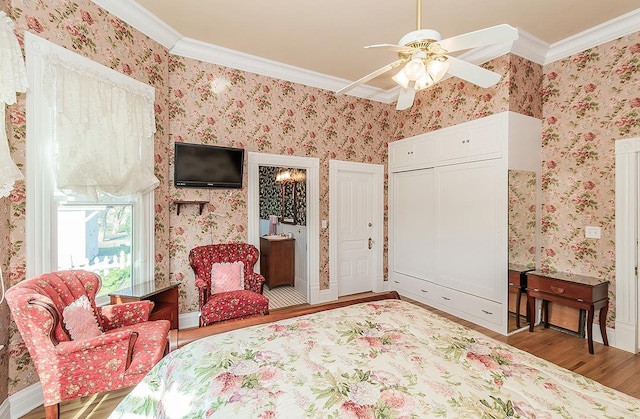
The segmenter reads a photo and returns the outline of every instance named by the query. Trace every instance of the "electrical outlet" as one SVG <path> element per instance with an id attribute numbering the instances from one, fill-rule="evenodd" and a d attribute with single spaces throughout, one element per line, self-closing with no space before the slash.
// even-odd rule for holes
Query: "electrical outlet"
<path id="1" fill-rule="evenodd" d="M 591 226 L 586 226 L 585 229 L 585 237 L 587 238 L 600 239 L 601 237 L 601 227 Z"/>

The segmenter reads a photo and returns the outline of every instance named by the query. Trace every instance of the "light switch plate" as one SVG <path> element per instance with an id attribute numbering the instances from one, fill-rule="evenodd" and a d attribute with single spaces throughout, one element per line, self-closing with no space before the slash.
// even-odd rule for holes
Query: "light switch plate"
<path id="1" fill-rule="evenodd" d="M 588 238 L 600 239 L 601 237 L 601 227 L 591 226 L 586 226 L 585 229 L 585 237 Z"/>

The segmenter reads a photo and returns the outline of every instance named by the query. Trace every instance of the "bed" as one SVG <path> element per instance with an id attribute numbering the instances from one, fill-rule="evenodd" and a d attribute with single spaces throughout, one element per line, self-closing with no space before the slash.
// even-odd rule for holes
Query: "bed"
<path id="1" fill-rule="evenodd" d="M 109 418 L 200 418 L 215 417 L 270 418 L 315 418 L 506 417 L 621 418 L 640 417 L 640 400 L 624 394 L 462 326 L 408 302 L 395 298 L 358 301 L 353 304 L 288 318 L 248 319 L 252 325 L 234 330 L 231 324 L 224 325 L 222 330 L 201 328 L 174 336 L 173 347 L 182 346 L 167 355 L 119 404 Z"/>

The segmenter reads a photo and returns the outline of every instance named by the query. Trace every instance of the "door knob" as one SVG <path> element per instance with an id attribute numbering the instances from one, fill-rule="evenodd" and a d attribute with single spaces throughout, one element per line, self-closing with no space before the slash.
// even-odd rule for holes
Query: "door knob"
<path id="1" fill-rule="evenodd" d="M 373 242 L 372 238 L 369 238 L 368 241 L 368 249 L 372 249 L 372 246 Z"/>

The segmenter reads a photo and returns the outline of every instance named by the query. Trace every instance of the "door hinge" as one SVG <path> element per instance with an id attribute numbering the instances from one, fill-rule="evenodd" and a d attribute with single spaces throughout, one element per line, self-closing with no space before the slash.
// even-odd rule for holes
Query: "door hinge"
<path id="1" fill-rule="evenodd" d="M 638 274 L 638 266 L 635 266 L 635 275 L 637 278 Z"/>

